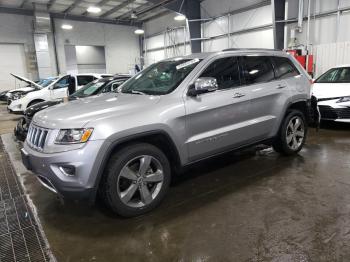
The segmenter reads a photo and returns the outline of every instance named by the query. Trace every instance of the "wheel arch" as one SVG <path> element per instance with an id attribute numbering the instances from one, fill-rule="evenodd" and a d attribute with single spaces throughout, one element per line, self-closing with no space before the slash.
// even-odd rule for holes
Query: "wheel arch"
<path id="1" fill-rule="evenodd" d="M 91 197 L 91 202 L 95 202 L 97 192 L 99 188 L 100 184 L 109 160 L 114 153 L 124 147 L 131 144 L 138 143 L 147 143 L 155 146 L 159 148 L 167 157 L 169 161 L 171 167 L 172 173 L 180 171 L 182 165 L 179 151 L 176 146 L 173 140 L 168 133 L 162 130 L 155 130 L 132 135 L 111 141 L 109 141 L 109 144 L 106 149 L 103 149 L 104 153 L 100 162 L 97 168 L 97 175 L 94 184 L 94 193 Z"/>
<path id="2" fill-rule="evenodd" d="M 27 107 L 25 108 L 27 108 L 35 104 L 36 103 L 45 102 L 45 100 L 44 99 L 36 98 L 34 99 L 33 99 L 27 103 Z"/>

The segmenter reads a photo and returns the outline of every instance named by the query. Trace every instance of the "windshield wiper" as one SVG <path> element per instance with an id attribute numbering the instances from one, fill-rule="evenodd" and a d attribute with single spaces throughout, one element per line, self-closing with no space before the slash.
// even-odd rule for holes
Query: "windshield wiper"
<path id="1" fill-rule="evenodd" d="M 129 90 L 125 92 L 121 92 L 124 93 L 128 93 L 131 94 L 129 93 L 133 94 L 146 95 L 147 95 L 147 94 L 141 91 L 135 90 Z"/>

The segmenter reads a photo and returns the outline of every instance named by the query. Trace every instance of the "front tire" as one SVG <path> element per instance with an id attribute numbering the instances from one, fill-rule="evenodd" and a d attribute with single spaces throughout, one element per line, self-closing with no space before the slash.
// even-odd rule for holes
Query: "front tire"
<path id="1" fill-rule="evenodd" d="M 287 112 L 287 116 L 283 119 L 281 127 L 277 136 L 273 144 L 273 147 L 275 151 L 285 155 L 290 155 L 297 154 L 302 148 L 305 142 L 307 133 L 307 126 L 304 115 L 301 111 L 297 110 L 291 110 Z"/>
<path id="2" fill-rule="evenodd" d="M 149 144 L 141 143 L 139 144 L 132 144 L 123 148 L 112 155 L 107 165 L 107 168 L 102 181 L 100 192 L 103 200 L 112 211 L 123 217 L 131 217 L 140 215 L 150 211 L 159 205 L 164 197 L 168 190 L 171 178 L 171 171 L 169 161 L 163 152 L 155 146 Z"/>

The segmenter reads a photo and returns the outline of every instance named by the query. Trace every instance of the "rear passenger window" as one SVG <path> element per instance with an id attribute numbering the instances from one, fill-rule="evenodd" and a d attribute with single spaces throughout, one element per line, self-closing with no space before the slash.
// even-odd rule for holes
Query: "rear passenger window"
<path id="1" fill-rule="evenodd" d="M 272 60 L 274 64 L 275 70 L 275 75 L 276 79 L 283 79 L 299 75 L 300 74 L 298 71 L 289 59 L 284 57 L 272 57 Z"/>
<path id="2" fill-rule="evenodd" d="M 91 82 L 95 79 L 93 76 L 85 75 L 80 75 L 82 76 L 77 76 L 78 86 L 86 85 L 87 84 Z"/>
<path id="3" fill-rule="evenodd" d="M 244 75 L 246 82 L 246 84 L 255 84 L 259 83 L 268 82 L 274 80 L 274 73 L 272 65 L 270 60 L 269 57 L 259 56 L 245 56 L 247 57 L 243 57 L 244 70 Z"/>
<path id="4" fill-rule="evenodd" d="M 224 58 L 218 59 L 211 63 L 205 70 L 201 75 L 200 77 L 212 77 L 216 78 L 218 84 L 218 88 L 221 89 L 226 89 L 235 87 L 240 86 L 241 82 L 240 81 L 240 75 L 239 70 L 238 61 L 236 57 L 227 57 L 229 58 Z"/>

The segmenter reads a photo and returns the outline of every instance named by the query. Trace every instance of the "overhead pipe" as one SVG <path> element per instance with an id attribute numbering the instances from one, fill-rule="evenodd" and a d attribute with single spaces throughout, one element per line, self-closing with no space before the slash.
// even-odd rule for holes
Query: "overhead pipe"
<path id="1" fill-rule="evenodd" d="M 304 0 L 299 0 L 298 15 L 298 29 L 300 33 L 302 32 L 303 18 L 303 12 Z"/>

